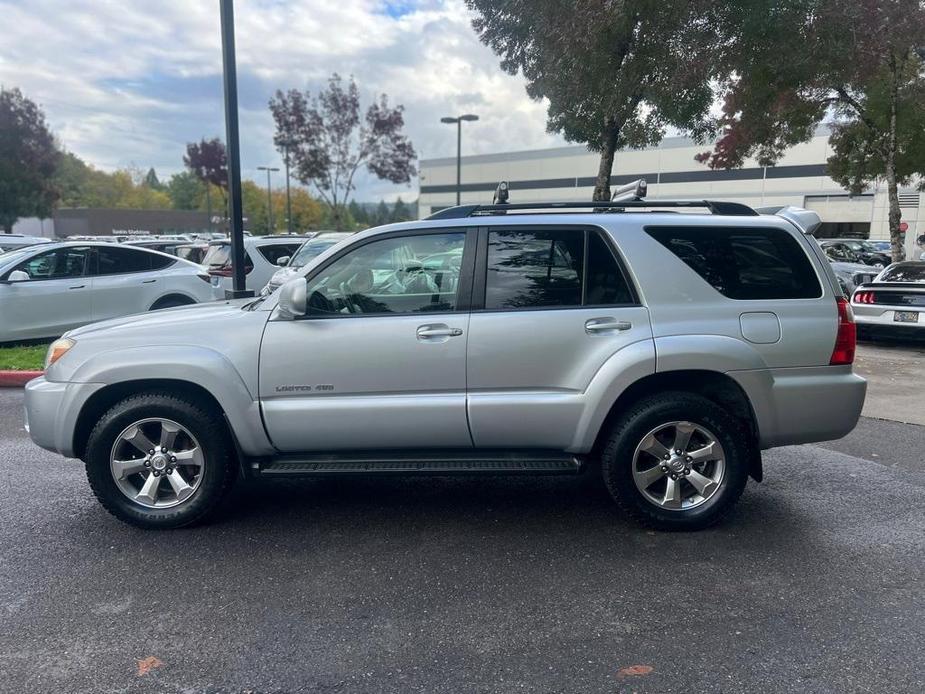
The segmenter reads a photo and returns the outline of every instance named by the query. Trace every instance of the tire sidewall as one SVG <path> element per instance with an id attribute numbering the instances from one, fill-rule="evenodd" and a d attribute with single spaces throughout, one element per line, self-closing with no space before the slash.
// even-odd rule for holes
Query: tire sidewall
<path id="1" fill-rule="evenodd" d="M 90 435 L 86 456 L 86 467 L 88 479 L 96 495 L 107 509 L 122 520 L 145 527 L 178 527 L 196 522 L 206 515 L 223 495 L 230 473 L 228 444 L 212 414 L 192 403 L 168 395 L 149 394 L 130 397 L 120 402 L 104 414 Z M 124 495 L 113 478 L 110 466 L 110 457 L 116 437 L 134 422 L 153 417 L 171 419 L 186 428 L 196 439 L 202 449 L 204 462 L 201 482 L 191 498 L 176 506 L 158 509 L 141 506 Z"/>
<path id="2" fill-rule="evenodd" d="M 643 401 L 616 425 L 613 435 L 602 457 L 602 470 L 605 482 L 612 495 L 635 515 L 663 529 L 699 529 L 711 524 L 723 516 L 741 495 L 748 478 L 747 452 L 744 432 L 738 422 L 721 408 L 705 398 L 683 394 L 672 396 L 661 396 Z M 702 426 L 711 432 L 723 448 L 725 457 L 725 469 L 723 478 L 717 491 L 708 501 L 692 509 L 677 511 L 659 508 L 647 499 L 637 487 L 633 478 L 634 457 L 637 447 L 647 434 L 660 426 L 675 421 L 688 421 Z"/>

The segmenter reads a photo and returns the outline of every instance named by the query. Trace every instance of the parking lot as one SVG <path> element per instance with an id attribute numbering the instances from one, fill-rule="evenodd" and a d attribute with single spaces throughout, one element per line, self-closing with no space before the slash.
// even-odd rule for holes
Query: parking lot
<path id="1" fill-rule="evenodd" d="M 779 449 L 765 454 L 765 482 L 751 485 L 729 520 L 714 529 L 689 535 L 648 532 L 621 516 L 602 489 L 579 479 L 425 479 L 265 483 L 236 493 L 216 523 L 189 530 L 150 534 L 113 520 L 91 497 L 80 462 L 63 460 L 32 445 L 21 428 L 21 390 L 0 390 L 0 684 L 1 691 L 301 692 L 408 691 L 435 692 L 608 692 L 629 691 L 920 692 L 925 686 L 921 648 L 923 601 L 925 428 L 920 406 L 924 350 L 914 345 L 862 345 L 857 367 L 872 383 L 865 415 L 856 431 L 840 442 Z"/>

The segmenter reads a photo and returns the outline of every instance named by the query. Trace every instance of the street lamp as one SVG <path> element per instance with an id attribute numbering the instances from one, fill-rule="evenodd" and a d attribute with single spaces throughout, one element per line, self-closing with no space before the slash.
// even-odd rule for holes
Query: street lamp
<path id="1" fill-rule="evenodd" d="M 268 233 L 271 233 L 273 229 L 271 188 L 271 172 L 278 172 L 280 168 L 276 167 L 258 166 L 257 170 L 267 172 L 267 197 L 268 207 L 267 212 L 268 218 L 267 227 Z"/>
<path id="2" fill-rule="evenodd" d="M 283 142 L 284 152 L 284 158 L 286 182 L 286 195 L 287 217 L 287 233 L 291 235 L 293 233 L 292 228 L 291 196 L 290 191 L 290 170 L 289 149 L 293 142 L 286 140 L 288 141 Z"/>
<path id="3" fill-rule="evenodd" d="M 453 124 L 457 124 L 457 174 L 456 197 L 456 206 L 460 205 L 461 187 L 461 125 L 462 121 L 477 121 L 479 117 L 473 114 L 466 114 L 456 117 L 445 117 L 441 118 L 441 123 Z"/>

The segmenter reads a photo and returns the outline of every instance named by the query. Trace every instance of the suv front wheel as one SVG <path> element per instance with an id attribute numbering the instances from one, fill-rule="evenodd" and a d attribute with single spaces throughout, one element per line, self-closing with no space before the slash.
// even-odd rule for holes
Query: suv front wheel
<path id="1" fill-rule="evenodd" d="M 234 478 L 233 458 L 223 420 L 213 409 L 195 399 L 168 393 L 150 392 L 128 397 L 117 403 L 104 414 L 90 434 L 85 458 L 87 475 L 92 490 L 104 507 L 117 518 L 139 527 L 157 529 L 187 526 L 202 520 L 213 511 L 224 496 Z"/>
<path id="2" fill-rule="evenodd" d="M 704 528 L 720 520 L 737 501 L 744 489 L 748 474 L 745 431 L 738 421 L 715 403 L 698 395 L 684 392 L 666 392 L 645 398 L 636 403 L 614 424 L 601 455 L 602 471 L 607 488 L 620 506 L 636 519 L 652 527 L 667 530 L 692 530 Z"/>

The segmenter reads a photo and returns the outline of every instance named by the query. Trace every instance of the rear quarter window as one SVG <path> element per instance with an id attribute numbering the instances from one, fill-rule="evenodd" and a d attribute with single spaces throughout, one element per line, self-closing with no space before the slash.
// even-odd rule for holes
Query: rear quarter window
<path id="1" fill-rule="evenodd" d="M 822 293 L 818 277 L 809 259 L 797 240 L 784 230 L 773 228 L 685 227 L 647 227 L 646 232 L 676 256 L 721 294 L 734 300 L 760 300 L 818 298 Z"/>

